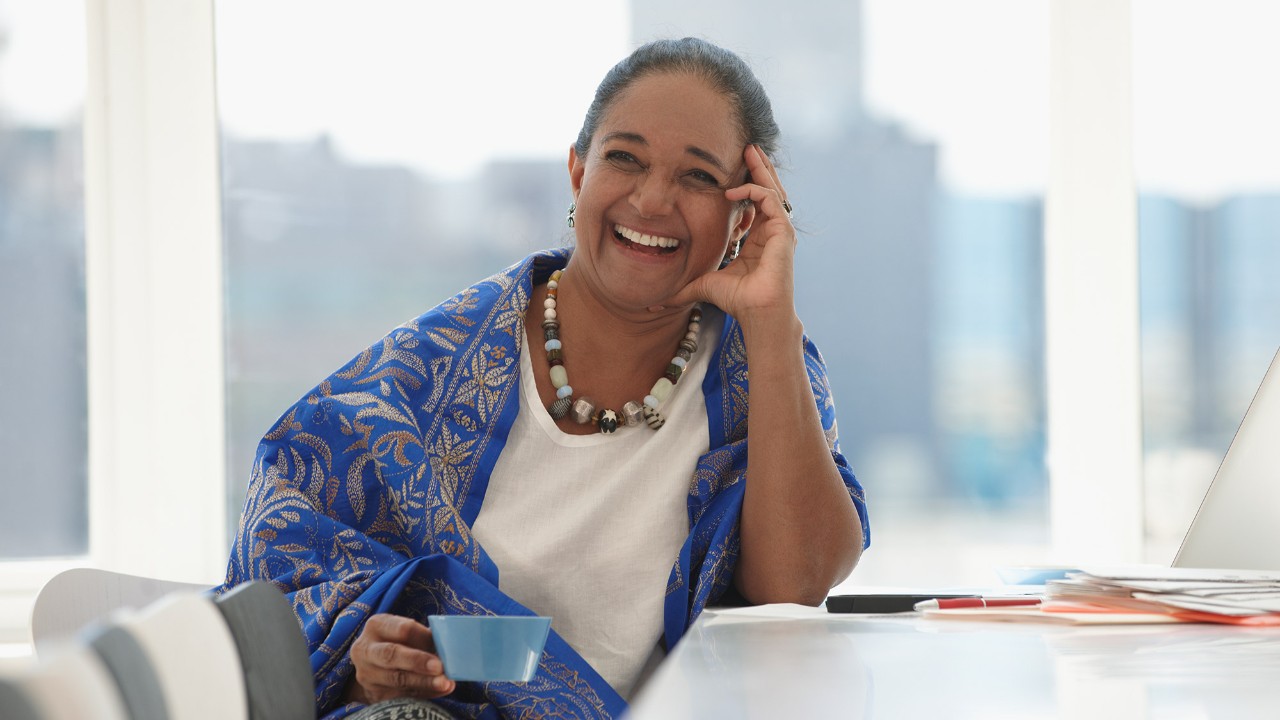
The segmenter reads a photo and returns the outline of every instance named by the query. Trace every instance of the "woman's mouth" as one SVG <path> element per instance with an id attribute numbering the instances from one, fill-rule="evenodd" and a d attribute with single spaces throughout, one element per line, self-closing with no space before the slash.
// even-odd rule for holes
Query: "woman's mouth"
<path id="1" fill-rule="evenodd" d="M 672 253 L 678 248 L 680 241 L 675 238 L 657 236 L 642 233 L 620 225 L 614 225 L 614 237 L 636 251 L 656 255 Z"/>

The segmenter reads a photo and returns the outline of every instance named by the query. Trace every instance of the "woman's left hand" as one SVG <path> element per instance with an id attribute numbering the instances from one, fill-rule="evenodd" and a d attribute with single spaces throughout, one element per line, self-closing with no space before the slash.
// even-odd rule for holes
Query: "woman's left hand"
<path id="1" fill-rule="evenodd" d="M 786 198 L 776 170 L 764 152 L 755 144 L 744 149 L 744 159 L 753 181 L 725 191 L 726 198 L 733 203 L 749 199 L 755 207 L 755 216 L 737 257 L 721 270 L 710 272 L 694 280 L 677 295 L 672 305 L 704 301 L 711 303 L 743 322 L 771 313 L 788 313 L 787 317 L 794 317 L 794 257 L 797 241 Z"/>

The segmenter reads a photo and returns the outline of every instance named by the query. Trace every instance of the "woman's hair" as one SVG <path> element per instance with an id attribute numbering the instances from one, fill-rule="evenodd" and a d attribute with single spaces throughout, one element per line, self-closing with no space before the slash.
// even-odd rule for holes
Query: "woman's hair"
<path id="1" fill-rule="evenodd" d="M 734 53 L 701 39 L 687 37 L 682 39 L 664 39 L 646 43 L 613 67 L 598 86 L 575 144 L 575 150 L 580 157 L 586 157 L 599 124 L 619 95 L 638 79 L 660 73 L 685 73 L 702 79 L 729 99 L 736 113 L 739 126 L 748 144 L 758 144 L 772 159 L 776 154 L 780 132 L 774 119 L 770 102 L 764 89 L 747 64 Z"/>

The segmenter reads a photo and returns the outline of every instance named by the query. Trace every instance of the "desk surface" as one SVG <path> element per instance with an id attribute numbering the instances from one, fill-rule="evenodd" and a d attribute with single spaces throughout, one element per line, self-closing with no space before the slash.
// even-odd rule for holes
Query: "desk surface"
<path id="1" fill-rule="evenodd" d="M 628 720 L 780 718 L 1108 718 L 1229 718 L 1280 717 L 1280 629 L 1193 625 L 1076 627 L 1044 624 L 927 620 L 915 615 L 885 616 L 831 615 L 822 610 L 788 605 L 705 612 L 634 701 Z"/>

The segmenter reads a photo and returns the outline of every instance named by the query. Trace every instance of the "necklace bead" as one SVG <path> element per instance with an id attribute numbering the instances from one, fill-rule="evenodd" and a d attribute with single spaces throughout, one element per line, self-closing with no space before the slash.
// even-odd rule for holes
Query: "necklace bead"
<path id="1" fill-rule="evenodd" d="M 604 409 L 595 418 L 598 429 L 603 433 L 611 433 L 617 430 L 618 424 L 618 415 L 611 409 Z"/>
<path id="2" fill-rule="evenodd" d="M 558 420 L 564 417 L 569 411 L 573 402 L 570 397 L 564 397 L 560 397 L 548 408 L 549 412 L 553 419 Z"/>
<path id="3" fill-rule="evenodd" d="M 588 397 L 585 396 L 573 402 L 571 411 L 573 420 L 579 424 L 585 424 L 590 422 L 595 410 L 594 402 Z"/>
<path id="4" fill-rule="evenodd" d="M 543 332 L 551 382 L 556 389 L 557 399 L 546 409 L 555 421 L 568 415 L 578 424 L 594 423 L 599 431 L 606 434 L 615 432 L 620 425 L 632 427 L 645 423 L 653 430 L 661 428 L 666 420 L 658 409 L 670 395 L 697 347 L 697 339 L 702 317 L 701 307 L 695 306 L 691 312 L 688 327 L 665 371 L 641 402 L 629 401 L 624 404 L 621 413 L 609 408 L 597 409 L 593 400 L 585 396 L 573 401 L 573 392 L 564 363 L 564 346 L 560 336 L 557 309 L 557 296 L 563 270 L 553 272 L 547 284 L 547 296 L 543 304 Z"/>

